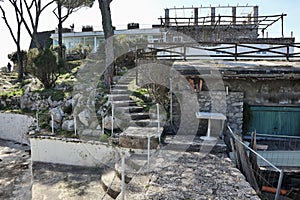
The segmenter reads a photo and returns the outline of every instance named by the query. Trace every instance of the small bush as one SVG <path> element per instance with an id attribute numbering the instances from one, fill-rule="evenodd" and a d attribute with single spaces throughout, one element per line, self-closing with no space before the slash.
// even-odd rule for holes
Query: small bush
<path id="1" fill-rule="evenodd" d="M 28 71 L 32 74 L 34 75 L 41 81 L 45 88 L 50 88 L 55 86 L 55 81 L 56 81 L 58 77 L 59 67 L 58 67 L 56 55 L 49 49 L 45 49 L 41 51 L 36 55 L 36 52 L 33 52 L 32 55 L 31 59 L 32 61 L 31 65 L 28 65 Z"/>

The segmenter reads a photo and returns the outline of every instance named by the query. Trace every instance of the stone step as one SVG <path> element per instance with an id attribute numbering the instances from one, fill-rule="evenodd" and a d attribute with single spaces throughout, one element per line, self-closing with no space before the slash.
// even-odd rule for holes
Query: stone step
<path id="1" fill-rule="evenodd" d="M 136 106 L 136 102 L 131 100 L 124 100 L 120 101 L 113 101 L 113 102 L 116 108 L 117 107 L 125 107 L 132 106 Z"/>
<path id="2" fill-rule="evenodd" d="M 113 90 L 118 89 L 127 90 L 128 88 L 128 84 L 118 84 L 113 86 Z"/>
<path id="3" fill-rule="evenodd" d="M 136 113 L 143 112 L 144 108 L 139 106 L 130 106 L 126 107 L 115 107 L 116 112 L 125 113 Z"/>
<path id="4" fill-rule="evenodd" d="M 227 147 L 223 140 L 217 138 L 217 140 L 215 141 L 203 141 L 203 140 L 199 138 L 202 136 L 193 136 L 189 135 L 185 138 L 183 136 L 176 139 L 174 139 L 174 136 L 166 136 L 164 140 L 164 144 L 163 146 L 167 148 L 169 150 L 178 151 L 199 152 L 206 152 L 208 151 L 213 154 L 222 153 L 226 152 L 227 148 Z M 190 139 L 185 139 L 187 138 L 189 138 Z"/>
<path id="5" fill-rule="evenodd" d="M 119 89 L 113 88 L 111 92 L 111 94 L 125 94 L 129 95 L 131 92 L 129 90 L 125 89 Z"/>
<path id="6" fill-rule="evenodd" d="M 132 120 L 139 120 L 150 119 L 149 113 L 130 113 L 130 116 Z"/>
<path id="7" fill-rule="evenodd" d="M 129 76 L 123 77 L 125 76 L 116 77 L 115 75 L 114 80 L 114 81 L 116 84 L 121 83 L 125 83 L 129 84 L 130 83 L 134 80 L 136 80 L 136 77 L 134 76 Z"/>
<path id="8" fill-rule="evenodd" d="M 155 149 L 158 147 L 159 143 L 159 138 L 163 130 L 161 127 L 158 135 L 157 127 L 137 127 L 129 126 L 124 132 L 120 134 L 119 139 L 119 145 L 122 147 L 134 149 L 147 149 L 148 141 L 148 133 L 150 136 L 150 149 Z"/>
<path id="9" fill-rule="evenodd" d="M 119 177 L 116 171 L 115 170 L 111 170 L 101 175 L 101 184 L 105 192 L 106 190 L 109 195 L 110 196 L 115 199 L 120 193 L 121 192 L 122 182 Z"/>
<path id="10" fill-rule="evenodd" d="M 135 176 L 140 174 L 146 172 L 147 168 L 147 154 L 145 153 L 141 154 L 137 153 L 134 153 L 129 157 L 125 159 L 125 182 L 128 183 L 129 183 L 131 179 Z M 122 168 L 121 163 L 121 162 L 115 164 L 115 169 L 119 175 L 120 179 L 121 179 Z M 153 149 L 150 153 L 150 156 L 153 152 Z"/>
<path id="11" fill-rule="evenodd" d="M 110 94 L 109 97 L 109 99 L 107 100 L 112 101 L 119 101 L 126 100 L 130 100 L 130 98 L 128 94 Z"/>
<path id="12" fill-rule="evenodd" d="M 140 120 L 132 120 L 130 121 L 130 125 L 136 127 L 157 127 L 158 125 L 158 120 L 142 119 Z"/>

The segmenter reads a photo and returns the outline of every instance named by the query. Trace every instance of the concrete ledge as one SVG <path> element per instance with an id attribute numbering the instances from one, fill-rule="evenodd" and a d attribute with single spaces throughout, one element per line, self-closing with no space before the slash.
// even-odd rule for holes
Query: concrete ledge
<path id="1" fill-rule="evenodd" d="M 6 140 L 12 140 L 20 143 L 29 144 L 29 141 L 26 135 L 29 130 L 29 128 L 33 123 L 34 122 L 34 118 L 29 116 L 18 114 L 4 113 L 0 113 L 0 138 Z"/>
<path id="2" fill-rule="evenodd" d="M 51 137 L 38 137 L 34 138 L 30 138 L 31 150 L 31 156 L 33 162 L 40 162 L 61 164 L 70 165 L 90 167 L 95 167 L 105 165 L 113 167 L 115 162 L 120 159 L 119 151 L 115 148 L 106 144 L 98 142 L 87 142 L 76 139 L 62 139 Z"/>

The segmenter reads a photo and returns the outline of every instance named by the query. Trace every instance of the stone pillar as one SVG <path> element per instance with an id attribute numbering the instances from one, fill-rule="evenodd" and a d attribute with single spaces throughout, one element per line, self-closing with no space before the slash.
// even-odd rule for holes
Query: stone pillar
<path id="1" fill-rule="evenodd" d="M 167 26 L 168 27 L 170 23 L 169 14 L 169 9 L 165 9 L 165 26 Z"/>
<path id="2" fill-rule="evenodd" d="M 198 26 L 198 8 L 194 8 L 194 25 L 197 26 Z"/>
<path id="3" fill-rule="evenodd" d="M 253 8 L 253 12 L 254 24 L 257 24 L 258 22 L 258 6 L 254 6 Z"/>
<path id="4" fill-rule="evenodd" d="M 236 23 L 236 7 L 232 7 L 232 24 L 235 25 Z"/>
<path id="5" fill-rule="evenodd" d="M 211 7 L 211 25 L 214 25 L 215 23 L 215 7 Z"/>

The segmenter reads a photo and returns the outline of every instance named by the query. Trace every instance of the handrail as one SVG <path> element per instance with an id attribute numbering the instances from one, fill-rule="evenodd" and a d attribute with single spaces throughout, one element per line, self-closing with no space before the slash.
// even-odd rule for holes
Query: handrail
<path id="1" fill-rule="evenodd" d="M 229 125 L 227 125 L 228 128 L 230 132 L 230 134 L 234 139 L 236 141 L 243 145 L 245 148 L 253 153 L 261 159 L 272 167 L 278 172 L 279 172 L 279 177 L 276 192 L 274 200 L 279 200 L 281 187 L 283 179 L 284 174 L 283 170 L 278 168 L 273 164 L 259 154 L 255 151 L 249 147 L 243 142 L 237 138 L 235 134 L 233 132 Z"/>
<path id="2" fill-rule="evenodd" d="M 232 58 L 236 60 L 240 59 L 255 58 L 259 59 L 268 58 L 280 58 L 289 61 L 293 58 L 300 58 L 300 43 L 291 43 L 277 42 L 261 42 L 258 41 L 254 42 L 245 42 L 241 43 L 227 42 L 210 42 L 188 43 L 178 42 L 180 43 L 147 43 L 149 51 L 139 52 L 138 58 L 147 57 L 165 58 L 167 57 L 171 58 L 182 57 L 183 59 L 199 57 L 229 58 Z M 196 51 L 192 54 L 186 49 L 188 49 Z M 161 52 L 165 52 L 167 54 L 161 54 Z M 137 44 L 137 48 L 140 44 Z"/>

